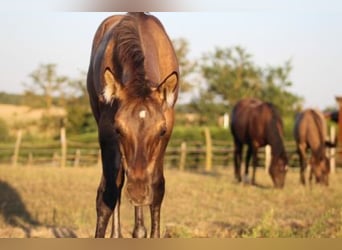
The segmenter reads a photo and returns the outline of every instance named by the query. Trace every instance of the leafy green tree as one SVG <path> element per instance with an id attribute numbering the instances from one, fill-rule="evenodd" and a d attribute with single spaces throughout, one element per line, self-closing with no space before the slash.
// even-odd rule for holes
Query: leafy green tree
<path id="1" fill-rule="evenodd" d="M 180 69 L 180 95 L 181 97 L 193 90 L 194 84 L 192 83 L 193 81 L 194 74 L 196 73 L 196 69 L 197 63 L 189 59 L 189 54 L 190 50 L 189 48 L 189 44 L 187 40 L 183 38 L 179 38 L 172 41 L 174 46 L 178 61 Z"/>
<path id="2" fill-rule="evenodd" d="M 68 82 L 68 88 L 69 92 L 66 110 L 67 110 L 67 126 L 68 132 L 77 134 L 78 133 L 85 133 L 92 132 L 96 131 L 96 123 L 91 112 L 90 106 L 89 104 L 88 95 L 86 87 L 86 73 L 82 71 L 79 77 Z"/>
<path id="3" fill-rule="evenodd" d="M 290 61 L 287 61 L 283 66 L 271 67 L 266 68 L 263 72 L 262 78 L 263 80 L 263 87 L 259 96 L 262 100 L 270 102 L 276 105 L 282 114 L 292 115 L 293 113 L 302 109 L 303 98 L 295 94 L 291 93 L 288 89 L 292 86 L 292 82 L 288 79 L 292 68 Z"/>
<path id="4" fill-rule="evenodd" d="M 216 48 L 213 53 L 204 54 L 200 63 L 200 69 L 203 76 L 208 83 L 208 87 L 207 91 L 211 91 L 215 94 L 215 98 L 219 98 L 227 102 L 227 106 L 231 106 L 242 98 L 247 97 L 257 96 L 260 91 L 261 87 L 260 71 L 253 63 L 251 59 L 251 55 L 246 52 L 243 48 L 238 46 L 231 48 Z"/>
<path id="5" fill-rule="evenodd" d="M 301 106 L 302 98 L 290 92 L 289 89 L 293 83 L 288 79 L 292 68 L 289 61 L 282 66 L 270 67 L 263 69 L 253 62 L 251 54 L 247 53 L 243 48 L 237 46 L 230 48 L 216 48 L 214 52 L 204 54 L 200 62 L 200 70 L 207 84 L 206 88 L 201 90 L 201 95 L 192 103 L 197 103 L 197 105 L 207 105 L 208 107 L 198 107 L 204 111 L 215 102 L 218 106 L 225 107 L 226 112 L 230 111 L 233 106 L 238 101 L 243 98 L 249 97 L 253 97 L 274 103 L 284 115 L 290 112 L 295 112 Z M 217 110 L 211 109 L 217 116 L 222 113 L 222 108 L 218 108 Z M 214 115 L 212 112 L 204 114 L 209 117 Z M 211 92 L 210 96 L 207 92 Z"/>
<path id="6" fill-rule="evenodd" d="M 24 83 L 25 91 L 26 95 L 30 98 L 29 100 L 33 99 L 37 96 L 43 96 L 43 105 L 46 109 L 48 114 L 53 103 L 53 98 L 56 96 L 61 96 L 60 94 L 63 90 L 66 85 L 68 78 L 65 76 L 61 76 L 57 74 L 56 70 L 57 64 L 41 64 L 38 68 L 33 71 L 29 76 L 32 81 L 28 83 Z"/>

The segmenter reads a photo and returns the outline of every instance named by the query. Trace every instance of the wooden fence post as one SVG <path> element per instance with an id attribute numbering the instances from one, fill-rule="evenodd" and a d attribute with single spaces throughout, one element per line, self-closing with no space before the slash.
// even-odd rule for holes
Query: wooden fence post
<path id="1" fill-rule="evenodd" d="M 13 167 L 16 167 L 18 162 L 20 146 L 22 138 L 22 131 L 20 128 L 17 133 L 17 137 L 15 145 L 14 152 L 12 160 L 12 163 Z"/>
<path id="2" fill-rule="evenodd" d="M 59 156 L 57 152 L 54 152 L 52 158 L 52 166 L 58 166 L 59 162 L 58 164 L 59 158 Z"/>
<path id="3" fill-rule="evenodd" d="M 205 127 L 204 130 L 205 135 L 206 149 L 206 155 L 205 170 L 206 172 L 210 172 L 212 169 L 212 142 L 209 128 L 207 127 Z"/>
<path id="4" fill-rule="evenodd" d="M 33 165 L 33 155 L 31 151 L 28 156 L 27 166 L 29 167 Z"/>
<path id="5" fill-rule="evenodd" d="M 62 127 L 60 132 L 61 148 L 61 156 L 60 167 L 62 167 L 62 168 L 66 166 L 66 161 L 67 147 L 66 134 L 65 127 Z"/>
<path id="6" fill-rule="evenodd" d="M 78 167 L 80 162 L 81 153 L 80 149 L 77 149 L 75 153 L 74 163 L 74 167 Z"/>
<path id="7" fill-rule="evenodd" d="M 187 149 L 186 142 L 183 141 L 181 144 L 180 151 L 180 159 L 179 168 L 182 172 L 185 168 L 186 159 Z"/>
<path id="8" fill-rule="evenodd" d="M 265 171 L 267 174 L 270 166 L 271 160 L 271 149 L 270 145 L 266 145 L 265 148 Z"/>
<path id="9" fill-rule="evenodd" d="M 333 174 L 335 174 L 336 164 L 336 158 L 335 160 L 336 155 L 336 151 L 335 147 L 330 147 L 329 157 L 331 172 Z M 330 129 L 330 139 L 331 143 L 334 143 L 335 141 L 336 131 L 335 126 L 331 126 Z"/>

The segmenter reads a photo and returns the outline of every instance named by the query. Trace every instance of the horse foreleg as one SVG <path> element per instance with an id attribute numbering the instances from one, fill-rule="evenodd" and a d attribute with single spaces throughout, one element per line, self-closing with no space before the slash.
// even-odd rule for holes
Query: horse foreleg
<path id="1" fill-rule="evenodd" d="M 98 238 L 104 238 L 105 236 L 106 229 L 111 215 L 112 215 L 115 204 L 115 195 L 111 189 L 109 189 L 106 181 L 104 177 L 102 176 L 100 184 L 98 189 L 96 201 L 97 220 L 96 224 L 95 237 Z"/>
<path id="2" fill-rule="evenodd" d="M 117 202 L 119 191 L 116 183 L 121 164 L 121 156 L 111 128 L 108 124 L 104 123 L 105 126 L 99 126 L 99 137 L 101 149 L 102 163 L 102 176 L 100 184 L 98 189 L 96 201 L 97 220 L 96 224 L 95 237 L 105 237 L 105 234 L 109 219 L 112 214 Z"/>
<path id="3" fill-rule="evenodd" d="M 245 171 L 244 182 L 248 183 L 250 181 L 248 180 L 249 174 L 249 165 L 252 154 L 252 147 L 250 146 L 248 146 L 247 153 L 246 152 L 245 167 Z"/>
<path id="4" fill-rule="evenodd" d="M 310 188 L 312 185 L 312 181 L 314 174 L 312 164 L 310 168 L 309 180 Z M 318 181 L 316 177 L 316 179 L 316 184 Z"/>
<path id="5" fill-rule="evenodd" d="M 144 223 L 143 211 L 143 207 L 141 206 L 136 206 L 134 207 L 135 211 L 135 225 L 133 231 L 133 235 L 132 233 L 133 238 L 146 238 L 147 235 L 147 231 L 145 226 Z"/>
<path id="6" fill-rule="evenodd" d="M 239 182 L 241 182 L 241 167 L 242 153 L 242 149 L 243 149 L 242 145 L 235 142 L 234 153 L 234 169 L 235 179 Z"/>
<path id="7" fill-rule="evenodd" d="M 122 186 L 123 188 L 124 178 L 124 173 L 121 167 L 117 180 L 118 192 L 118 196 L 117 203 L 114 210 L 113 217 L 112 229 L 111 236 L 113 238 L 121 238 L 122 236 L 121 232 L 120 215 L 121 194 Z"/>
<path id="8" fill-rule="evenodd" d="M 159 183 L 157 185 L 153 186 L 154 191 L 154 195 L 153 202 L 150 206 L 151 222 L 151 233 L 150 237 L 153 238 L 159 238 L 160 236 L 160 219 L 161 205 L 163 200 L 165 189 L 165 181 L 163 176 L 162 176 Z"/>
<path id="9" fill-rule="evenodd" d="M 300 145 L 298 145 L 297 151 L 298 151 L 300 163 L 300 180 L 301 184 L 305 185 L 306 184 L 305 175 L 305 171 L 307 166 L 306 153 L 306 146 L 302 144 Z"/>

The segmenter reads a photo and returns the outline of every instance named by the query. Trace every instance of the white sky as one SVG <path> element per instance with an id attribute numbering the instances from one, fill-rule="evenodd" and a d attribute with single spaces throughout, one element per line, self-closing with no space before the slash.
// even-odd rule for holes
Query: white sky
<path id="1" fill-rule="evenodd" d="M 342 95 L 342 2 L 332 1 L 281 1 L 287 4 L 268 7 L 266 0 L 260 1 L 261 5 L 256 5 L 255 1 L 243 1 L 251 3 L 250 7 L 240 6 L 218 9 L 210 5 L 216 12 L 208 11 L 204 12 L 200 5 L 202 0 L 189 12 L 151 12 L 160 19 L 172 39 L 183 37 L 187 39 L 190 45 L 191 57 L 195 59 L 200 57 L 202 53 L 214 50 L 215 46 L 226 47 L 241 45 L 252 55 L 256 64 L 262 66 L 283 64 L 286 60 L 291 59 L 293 68 L 291 75 L 293 86 L 291 90 L 305 98 L 305 106 L 323 108 L 327 106 L 335 106 L 335 95 Z M 19 93 L 23 91 L 22 82 L 29 81 L 28 75 L 42 63 L 56 63 L 58 67 L 58 73 L 74 77 L 78 76 L 80 70 L 86 71 L 88 66 L 91 46 L 93 36 L 100 22 L 112 13 L 78 12 L 62 12 L 50 11 L 44 5 L 33 11 L 24 11 L 20 9 L 16 9 L 14 4 L 20 0 L 10 0 L 11 4 L 1 7 L 0 14 L 1 45 L 0 50 L 0 91 Z M 197 8 L 203 12 L 193 12 Z M 219 0 L 214 0 L 213 4 L 220 2 Z"/>

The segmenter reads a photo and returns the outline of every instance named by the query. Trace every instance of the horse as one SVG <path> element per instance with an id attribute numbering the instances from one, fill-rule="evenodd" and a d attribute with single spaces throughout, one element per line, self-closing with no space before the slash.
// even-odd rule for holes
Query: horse
<path id="1" fill-rule="evenodd" d="M 160 237 L 160 213 L 165 190 L 165 180 L 163 172 L 163 161 L 166 148 L 173 129 L 174 119 L 174 106 L 178 97 L 179 83 L 179 66 L 174 48 L 161 22 L 155 17 L 147 13 L 127 13 L 109 17 L 100 24 L 94 36 L 89 67 L 87 77 L 87 87 L 91 109 L 97 124 L 102 161 L 102 174 L 96 197 L 96 212 L 97 216 L 95 237 L 105 237 L 107 227 L 109 219 L 113 214 L 113 223 L 111 237 L 122 237 L 120 221 L 120 204 L 122 188 L 135 211 L 135 223 L 132 236 L 138 238 L 147 237 L 147 231 L 144 224 L 143 211 L 143 206 L 149 206 L 151 218 L 151 238 Z"/>
<path id="2" fill-rule="evenodd" d="M 253 154 L 253 165 L 252 184 L 255 185 L 255 178 L 256 168 L 258 164 L 258 159 L 257 154 L 259 148 L 267 145 L 271 145 L 271 163 L 269 168 L 269 172 L 275 188 L 284 188 L 288 160 L 283 141 L 283 125 L 282 120 L 276 108 L 273 104 L 256 99 L 248 98 L 239 101 L 233 108 L 231 115 L 231 122 L 230 126 L 234 141 L 234 168 L 235 178 L 238 182 L 242 182 L 241 173 L 241 166 L 243 149 L 243 145 L 247 144 L 248 147 L 245 162 L 245 177 L 247 180 L 248 174 L 249 162 Z"/>
<path id="3" fill-rule="evenodd" d="M 311 164 L 309 181 L 311 185 L 313 176 L 315 176 L 316 182 L 324 185 L 328 185 L 329 183 L 330 163 L 328 158 L 326 155 L 326 146 L 331 147 L 335 145 L 329 142 L 326 135 L 327 127 L 325 119 L 323 113 L 317 110 L 311 109 L 306 109 L 297 115 L 295 120 L 294 129 L 294 137 L 296 142 L 297 148 L 297 153 L 299 154 L 300 166 L 300 182 L 304 185 L 306 184 L 305 177 L 305 171 L 307 164 L 307 158 L 306 154 L 308 149 L 311 151 L 310 166 Z"/>

